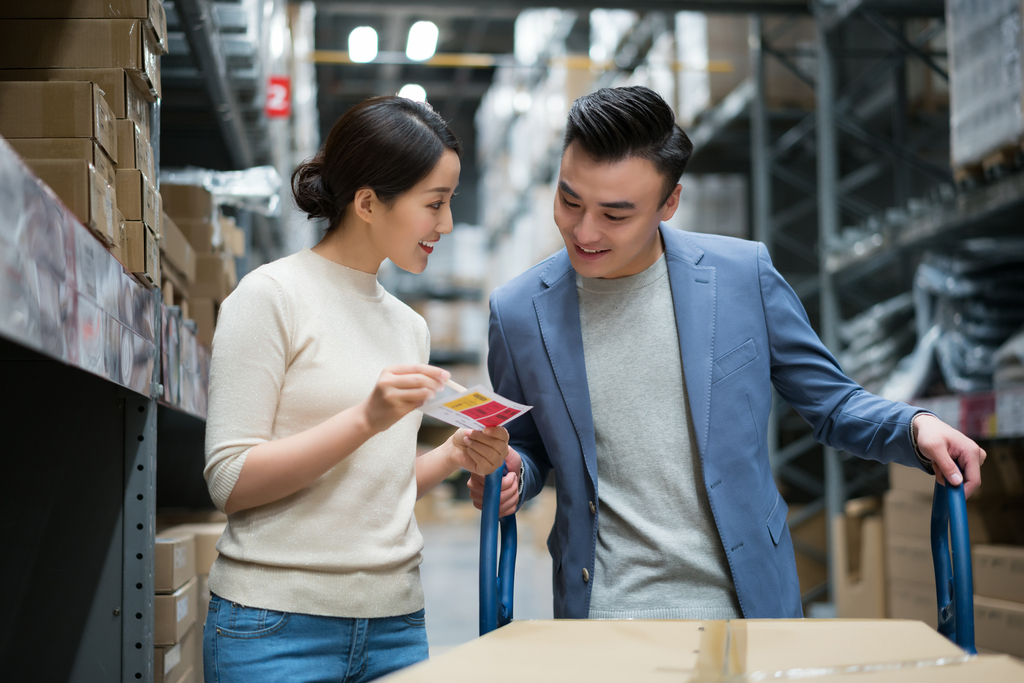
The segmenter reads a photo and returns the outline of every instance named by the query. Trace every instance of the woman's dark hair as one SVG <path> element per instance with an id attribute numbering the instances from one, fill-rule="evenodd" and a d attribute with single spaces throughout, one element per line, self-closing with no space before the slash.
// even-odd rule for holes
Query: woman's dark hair
<path id="1" fill-rule="evenodd" d="M 326 141 L 316 155 L 296 168 L 291 179 L 296 206 L 311 218 L 327 218 L 329 232 L 338 226 L 348 205 L 360 188 L 369 187 L 385 205 L 391 206 L 397 197 L 408 190 L 430 173 L 447 148 L 461 155 L 461 143 L 438 113 L 427 104 L 396 96 L 380 96 L 365 100 L 349 109 L 333 126 Z"/>
<path id="2" fill-rule="evenodd" d="M 633 157 L 650 160 L 665 179 L 665 191 L 662 198 L 662 205 L 667 200 L 682 174 L 693 151 L 693 144 L 676 122 L 672 109 L 657 93 L 643 86 L 604 88 L 577 99 L 570 108 L 564 140 L 563 152 L 575 141 L 596 161 L 613 162 Z"/>

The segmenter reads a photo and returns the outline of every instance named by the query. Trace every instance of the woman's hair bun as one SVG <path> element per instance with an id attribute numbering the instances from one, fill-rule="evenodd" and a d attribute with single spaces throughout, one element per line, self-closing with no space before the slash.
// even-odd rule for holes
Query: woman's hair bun
<path id="1" fill-rule="evenodd" d="M 291 183 L 296 206 L 311 219 L 325 218 L 330 223 L 334 223 L 336 208 L 336 204 L 324 184 L 323 171 L 323 157 L 319 154 L 300 164 L 292 174 Z"/>

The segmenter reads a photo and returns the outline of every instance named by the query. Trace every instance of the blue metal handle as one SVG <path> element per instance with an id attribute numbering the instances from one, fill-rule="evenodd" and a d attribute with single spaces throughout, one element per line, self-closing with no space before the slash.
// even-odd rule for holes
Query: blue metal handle
<path id="1" fill-rule="evenodd" d="M 965 498 L 963 486 L 946 486 L 936 483 L 934 491 L 931 519 L 931 542 L 936 584 L 938 611 L 938 631 L 970 654 L 976 654 L 974 633 L 973 584 L 969 534 Z M 952 563 L 950 556 L 950 545 L 952 545 Z"/>
<path id="2" fill-rule="evenodd" d="M 515 515 L 499 519 L 501 480 L 507 472 L 507 466 L 503 465 L 500 469 L 485 477 L 485 482 L 481 521 L 479 590 L 480 594 L 479 623 L 480 636 L 511 622 L 513 617 L 514 578 L 517 545 L 517 532 Z M 497 556 L 497 537 L 499 526 L 501 531 L 501 544 L 500 563 Z"/>

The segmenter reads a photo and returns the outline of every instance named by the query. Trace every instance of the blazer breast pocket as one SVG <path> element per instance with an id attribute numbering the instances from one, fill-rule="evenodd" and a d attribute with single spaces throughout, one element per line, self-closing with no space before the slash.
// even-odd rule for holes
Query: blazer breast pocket
<path id="1" fill-rule="evenodd" d="M 757 357 L 756 347 L 752 339 L 749 339 L 713 362 L 712 384 L 716 383 L 732 374 L 756 359 Z"/>

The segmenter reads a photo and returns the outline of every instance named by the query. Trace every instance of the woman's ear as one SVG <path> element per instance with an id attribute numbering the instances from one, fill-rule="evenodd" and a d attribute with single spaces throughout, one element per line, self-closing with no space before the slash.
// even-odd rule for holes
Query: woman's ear
<path id="1" fill-rule="evenodd" d="M 380 205 L 375 192 L 369 188 L 361 188 L 355 192 L 353 203 L 353 209 L 356 215 L 362 220 L 368 223 L 372 221 L 374 212 Z"/>

